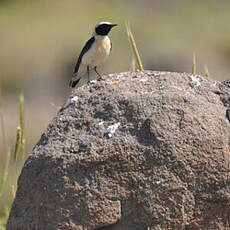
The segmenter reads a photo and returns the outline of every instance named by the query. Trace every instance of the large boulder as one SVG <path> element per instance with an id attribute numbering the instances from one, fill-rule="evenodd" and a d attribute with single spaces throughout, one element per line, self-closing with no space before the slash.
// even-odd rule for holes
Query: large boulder
<path id="1" fill-rule="evenodd" d="M 75 90 L 50 124 L 26 161 L 18 182 L 18 188 L 12 207 L 7 227 L 8 230 L 30 230 L 34 229 L 45 230 L 97 230 L 138 230 L 185 229 L 190 230 L 199 229 L 228 229 L 230 225 L 230 125 L 229 121 L 230 85 L 227 80 L 224 84 L 201 76 L 182 73 L 175 73 L 145 71 L 141 72 L 131 72 L 109 75 L 105 80 L 98 82 L 94 81 Z"/>

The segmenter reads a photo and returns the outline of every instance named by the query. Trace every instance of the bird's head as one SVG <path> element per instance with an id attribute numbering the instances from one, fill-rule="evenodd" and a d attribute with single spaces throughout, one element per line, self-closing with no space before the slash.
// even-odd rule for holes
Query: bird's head
<path id="1" fill-rule="evenodd" d="M 108 34 L 112 28 L 112 27 L 117 26 L 117 24 L 113 24 L 109 22 L 101 22 L 97 24 L 95 28 L 95 32 L 94 30 L 95 35 L 99 35 L 104 36 L 108 35 Z"/>

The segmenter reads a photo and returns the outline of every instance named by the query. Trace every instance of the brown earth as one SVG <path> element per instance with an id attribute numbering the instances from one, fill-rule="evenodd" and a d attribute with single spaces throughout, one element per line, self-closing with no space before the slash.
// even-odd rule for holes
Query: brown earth
<path id="1" fill-rule="evenodd" d="M 230 229 L 230 125 L 229 121 L 230 93 L 230 80 L 223 83 L 202 76 L 180 73 L 143 71 L 122 73 L 110 75 L 103 81 L 91 83 L 75 90 L 53 120 L 27 159 L 18 182 L 18 188 L 7 226 L 8 230 L 46 229 L 51 230 L 63 229 L 76 230 L 123 230 L 141 230 L 182 229 L 186 230 L 205 229 Z"/>

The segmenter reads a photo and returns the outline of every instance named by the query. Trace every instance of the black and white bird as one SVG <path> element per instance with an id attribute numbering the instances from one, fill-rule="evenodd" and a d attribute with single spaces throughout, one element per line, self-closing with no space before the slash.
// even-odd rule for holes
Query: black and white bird
<path id="1" fill-rule="evenodd" d="M 94 70 L 101 80 L 101 75 L 98 73 L 97 68 L 98 65 L 104 62 L 109 55 L 111 50 L 112 45 L 110 40 L 108 36 L 108 34 L 112 28 L 113 27 L 117 25 L 118 24 L 113 24 L 109 22 L 99 22 L 101 23 L 97 24 L 95 28 L 92 36 L 87 42 L 83 48 L 80 54 L 74 70 L 72 79 L 70 81 L 69 86 L 73 88 L 77 85 L 80 80 L 84 75 L 87 71 L 88 80 L 88 84 L 90 80 L 89 72 L 91 69 L 95 69 Z"/>

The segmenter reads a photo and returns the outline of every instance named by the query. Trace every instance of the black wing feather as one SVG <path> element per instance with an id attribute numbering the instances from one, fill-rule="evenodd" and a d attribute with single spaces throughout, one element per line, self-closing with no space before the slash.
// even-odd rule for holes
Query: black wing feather
<path id="1" fill-rule="evenodd" d="M 74 69 L 74 73 L 75 75 L 78 71 L 82 60 L 83 55 L 90 49 L 95 40 L 94 36 L 93 38 L 92 36 L 86 43 L 81 52 L 79 56 L 78 60 Z"/>

